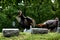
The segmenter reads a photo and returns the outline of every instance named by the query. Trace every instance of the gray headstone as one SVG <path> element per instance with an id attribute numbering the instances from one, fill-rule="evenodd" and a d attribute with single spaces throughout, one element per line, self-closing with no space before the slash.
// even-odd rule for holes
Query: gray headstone
<path id="1" fill-rule="evenodd" d="M 12 23 L 13 28 L 14 26 L 15 28 L 15 24 L 16 24 L 14 20 Z"/>
<path id="2" fill-rule="evenodd" d="M 18 36 L 19 34 L 19 29 L 17 28 L 3 28 L 2 30 L 3 36 L 7 37 L 14 36 Z"/>
<path id="3" fill-rule="evenodd" d="M 57 32 L 60 33 L 60 27 L 57 27 Z"/>
<path id="4" fill-rule="evenodd" d="M 48 29 L 44 28 L 32 28 L 32 29 L 31 33 L 34 34 L 47 34 L 48 33 Z"/>

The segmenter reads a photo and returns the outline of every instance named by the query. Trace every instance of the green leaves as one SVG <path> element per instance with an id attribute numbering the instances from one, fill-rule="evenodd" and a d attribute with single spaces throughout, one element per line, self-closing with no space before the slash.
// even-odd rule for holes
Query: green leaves
<path id="1" fill-rule="evenodd" d="M 12 21 L 16 21 L 17 24 L 15 25 L 18 26 L 18 24 L 14 16 L 17 16 L 18 15 L 18 11 L 19 9 L 23 11 L 23 14 L 25 14 L 25 16 L 29 16 L 33 18 L 34 20 L 35 18 L 36 23 L 41 23 L 45 21 L 50 19 L 54 19 L 56 16 L 60 18 L 60 13 L 59 15 L 60 11 L 60 1 L 59 0 L 55 0 L 54 4 L 50 1 L 52 0 L 23 0 L 24 4 L 23 2 L 24 6 L 20 4 L 19 6 L 18 3 L 22 3 L 22 0 L 1 0 L 0 2 L 0 6 L 2 6 L 1 10 L 0 11 L 0 27 L 4 27 L 5 25 L 5 27 L 9 26 L 9 27 L 13 26 L 11 25 L 12 23 Z M 2 25 L 3 25 L 3 26 L 2 26 Z"/>

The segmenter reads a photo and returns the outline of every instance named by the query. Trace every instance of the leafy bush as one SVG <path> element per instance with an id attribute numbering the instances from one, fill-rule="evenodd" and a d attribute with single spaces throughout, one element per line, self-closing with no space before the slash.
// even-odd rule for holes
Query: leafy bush
<path id="1" fill-rule="evenodd" d="M 19 9 L 22 10 L 25 16 L 29 16 L 32 17 L 33 19 L 35 19 L 36 23 L 38 24 L 38 23 L 41 23 L 49 19 L 54 19 L 55 17 L 59 17 L 60 18 L 60 15 L 59 15 L 60 12 L 59 10 L 60 10 L 60 1 L 59 0 L 55 0 L 55 2 L 54 3 L 51 2 L 51 0 L 24 0 L 22 1 L 22 0 L 2 0 L 0 1 L 0 6 L 2 6 L 2 8 L 0 8 L 1 10 L 0 10 L 0 14 L 1 16 L 0 16 L 0 26 L 1 28 L 0 29 L 2 29 L 3 27 L 12 27 L 12 23 L 14 21 L 16 22 L 16 27 L 18 27 L 19 25 L 16 19 L 15 19 L 15 16 L 17 16 L 19 14 L 17 13 Z M 25 5 L 18 5 L 18 3 L 21 3 Z M 24 2 L 23 1 L 24 1 Z M 23 2 L 23 3 L 22 2 Z M 20 28 L 20 27 L 19 28 Z"/>

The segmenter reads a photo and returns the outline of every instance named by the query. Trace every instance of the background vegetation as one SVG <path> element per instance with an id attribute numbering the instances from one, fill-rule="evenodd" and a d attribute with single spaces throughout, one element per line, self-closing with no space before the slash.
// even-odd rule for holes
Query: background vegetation
<path id="1" fill-rule="evenodd" d="M 34 20 L 35 18 L 36 23 L 41 23 L 49 19 L 55 19 L 53 18 L 58 17 L 60 20 L 60 13 L 59 15 L 60 11 L 60 0 L 55 0 L 53 4 L 51 1 L 52 0 L 0 0 L 0 30 L 1 32 L 2 28 L 9 27 L 11 28 L 12 26 L 13 28 L 12 23 L 14 20 L 16 23 L 16 27 L 19 27 L 19 25 L 17 21 L 14 16 L 18 15 L 17 11 L 18 13 L 18 10 L 22 10 L 25 16 L 29 16 L 33 18 Z"/>

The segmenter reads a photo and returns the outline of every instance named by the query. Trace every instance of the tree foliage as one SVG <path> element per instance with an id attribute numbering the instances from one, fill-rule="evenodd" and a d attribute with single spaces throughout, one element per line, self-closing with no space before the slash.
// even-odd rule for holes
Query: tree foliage
<path id="1" fill-rule="evenodd" d="M 25 16 L 29 16 L 33 18 L 34 20 L 35 18 L 36 23 L 41 23 L 45 21 L 50 19 L 54 19 L 56 17 L 60 18 L 60 13 L 59 15 L 60 11 L 60 1 L 59 0 L 55 0 L 54 4 L 53 2 L 52 4 L 51 0 L 22 0 L 24 1 L 20 0 L 0 0 L 0 29 L 2 29 L 4 27 L 12 27 L 12 22 L 15 21 L 16 22 L 16 26 L 17 28 L 19 24 L 18 23 L 16 19 L 15 18 L 16 15 L 18 15 L 17 11 L 18 13 L 18 10 L 22 10 Z"/>

